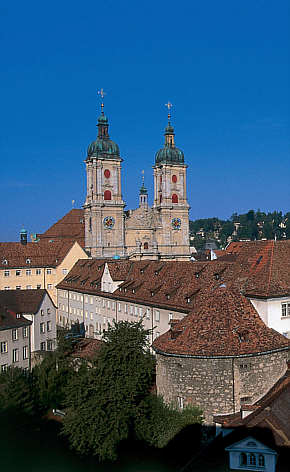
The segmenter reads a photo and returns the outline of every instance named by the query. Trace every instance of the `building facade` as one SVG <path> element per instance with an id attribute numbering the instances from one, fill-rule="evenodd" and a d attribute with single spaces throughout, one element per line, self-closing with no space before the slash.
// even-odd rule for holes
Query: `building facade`
<path id="1" fill-rule="evenodd" d="M 165 146 L 156 153 L 154 168 L 154 202 L 152 208 L 148 204 L 148 194 L 143 182 L 139 196 L 139 207 L 135 210 L 124 211 L 125 203 L 122 196 L 121 181 L 121 167 L 122 161 L 118 145 L 111 140 L 108 133 L 108 119 L 104 114 L 102 104 L 102 113 L 98 120 L 98 135 L 96 140 L 89 146 L 86 160 L 87 188 L 86 200 L 84 206 L 85 232 L 85 248 L 92 257 L 97 258 L 118 257 L 136 259 L 162 259 L 169 258 L 179 260 L 188 260 L 190 255 L 189 240 L 189 208 L 186 192 L 186 167 L 183 152 L 175 146 L 174 137 L 174 130 L 170 122 L 170 113 L 168 117 L 168 124 L 165 130 Z"/>

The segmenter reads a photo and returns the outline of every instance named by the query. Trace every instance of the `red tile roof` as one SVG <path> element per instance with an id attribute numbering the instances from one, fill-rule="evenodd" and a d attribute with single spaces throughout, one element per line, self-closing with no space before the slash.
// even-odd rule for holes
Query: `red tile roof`
<path id="1" fill-rule="evenodd" d="M 46 240 L 35 243 L 30 242 L 24 245 L 19 242 L 0 242 L 0 269 L 19 268 L 24 268 L 28 269 L 32 267 L 55 267 L 59 265 L 75 243 L 74 241 L 67 240 L 61 240 L 50 242 Z"/>
<path id="2" fill-rule="evenodd" d="M 98 354 L 102 344 L 102 340 L 92 339 L 82 339 L 81 341 L 77 343 L 73 352 L 71 355 L 75 358 L 79 358 L 87 360 L 93 360 Z"/>
<path id="3" fill-rule="evenodd" d="M 72 209 L 63 217 L 59 220 L 45 232 L 37 235 L 41 240 L 47 239 L 60 240 L 65 240 L 78 241 L 81 246 L 84 247 L 85 230 L 84 215 L 84 209 Z"/>
<path id="4" fill-rule="evenodd" d="M 233 292 L 226 288 L 220 287 L 201 291 L 198 295 L 195 309 L 180 321 L 170 330 L 155 340 L 153 346 L 156 351 L 167 354 L 214 357 L 221 356 L 239 356 L 283 349 L 290 349 L 290 341 L 272 329 L 268 328 L 261 319 L 251 303 L 246 297 L 237 292 Z"/>
<path id="5" fill-rule="evenodd" d="M 17 318 L 18 311 L 13 311 L 4 306 L 3 306 L 0 301 L 0 331 L 5 330 L 16 328 L 18 328 L 31 325 L 32 321 L 27 320 L 26 318 L 21 315 Z"/>
<path id="6" fill-rule="evenodd" d="M 47 291 L 43 289 L 33 289 L 29 290 L 0 290 L 0 305 L 5 306 L 13 311 L 17 313 L 36 313 L 39 309 L 45 295 L 49 295 Z"/>

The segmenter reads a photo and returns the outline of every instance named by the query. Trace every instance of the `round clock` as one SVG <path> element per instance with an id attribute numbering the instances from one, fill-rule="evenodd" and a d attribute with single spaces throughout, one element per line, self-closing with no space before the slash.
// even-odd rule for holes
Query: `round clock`
<path id="1" fill-rule="evenodd" d="M 173 229 L 178 230 L 180 229 L 181 225 L 181 219 L 179 218 L 173 218 L 171 222 L 171 225 Z"/>
<path id="2" fill-rule="evenodd" d="M 111 229 L 113 228 L 115 223 L 115 219 L 111 216 L 106 216 L 108 217 L 105 217 L 103 221 L 104 227 L 106 229 Z"/>

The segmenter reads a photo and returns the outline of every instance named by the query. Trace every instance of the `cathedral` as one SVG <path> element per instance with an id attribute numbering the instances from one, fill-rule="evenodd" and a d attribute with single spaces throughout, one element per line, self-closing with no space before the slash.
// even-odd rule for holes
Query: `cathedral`
<path id="1" fill-rule="evenodd" d="M 170 111 L 168 115 L 168 123 L 165 129 L 165 142 L 163 148 L 156 153 L 153 169 L 154 187 L 154 200 L 152 208 L 148 203 L 148 192 L 144 185 L 144 178 L 139 193 L 139 207 L 134 210 L 124 210 L 126 205 L 122 197 L 121 180 L 122 160 L 118 145 L 110 139 L 108 130 L 109 126 L 108 118 L 104 115 L 104 106 L 102 102 L 101 109 L 101 114 L 98 119 L 98 138 L 89 145 L 86 159 L 87 191 L 84 205 L 85 231 L 85 250 L 94 258 L 125 258 L 135 260 L 154 259 L 189 260 L 190 256 L 189 235 L 189 206 L 186 195 L 186 166 L 183 152 L 175 146 L 174 138 L 175 134 L 171 121 Z M 171 104 L 167 103 L 169 111 Z"/>

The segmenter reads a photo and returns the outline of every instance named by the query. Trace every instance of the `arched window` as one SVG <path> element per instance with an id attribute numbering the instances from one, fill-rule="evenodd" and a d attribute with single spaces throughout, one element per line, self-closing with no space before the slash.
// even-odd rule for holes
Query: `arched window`
<path id="1" fill-rule="evenodd" d="M 110 190 L 106 190 L 104 193 L 104 200 L 111 200 L 111 192 Z"/>
<path id="2" fill-rule="evenodd" d="M 247 464 L 247 455 L 245 453 L 241 453 L 240 456 L 240 466 L 248 465 Z"/>
<path id="3" fill-rule="evenodd" d="M 261 467 L 265 467 L 265 458 L 263 454 L 259 454 L 258 459 L 258 465 Z"/>
<path id="4" fill-rule="evenodd" d="M 177 194 L 172 194 L 172 203 L 178 203 L 178 198 Z"/>
<path id="5" fill-rule="evenodd" d="M 148 249 L 149 245 L 148 247 L 148 242 L 144 242 L 144 249 Z"/>
<path id="6" fill-rule="evenodd" d="M 104 174 L 105 177 L 108 178 L 110 177 L 110 170 L 109 169 L 105 169 Z"/>
<path id="7" fill-rule="evenodd" d="M 162 203 L 162 194 L 160 194 L 160 203 Z"/>
<path id="8" fill-rule="evenodd" d="M 175 183 L 177 182 L 177 176 L 176 175 L 172 175 L 172 182 Z"/>
<path id="9" fill-rule="evenodd" d="M 249 465 L 254 466 L 252 465 L 256 465 L 256 458 L 255 454 L 251 453 L 249 456 Z"/>
<path id="10" fill-rule="evenodd" d="M 92 231 L 92 219 L 90 216 L 89 221 L 89 231 Z"/>

